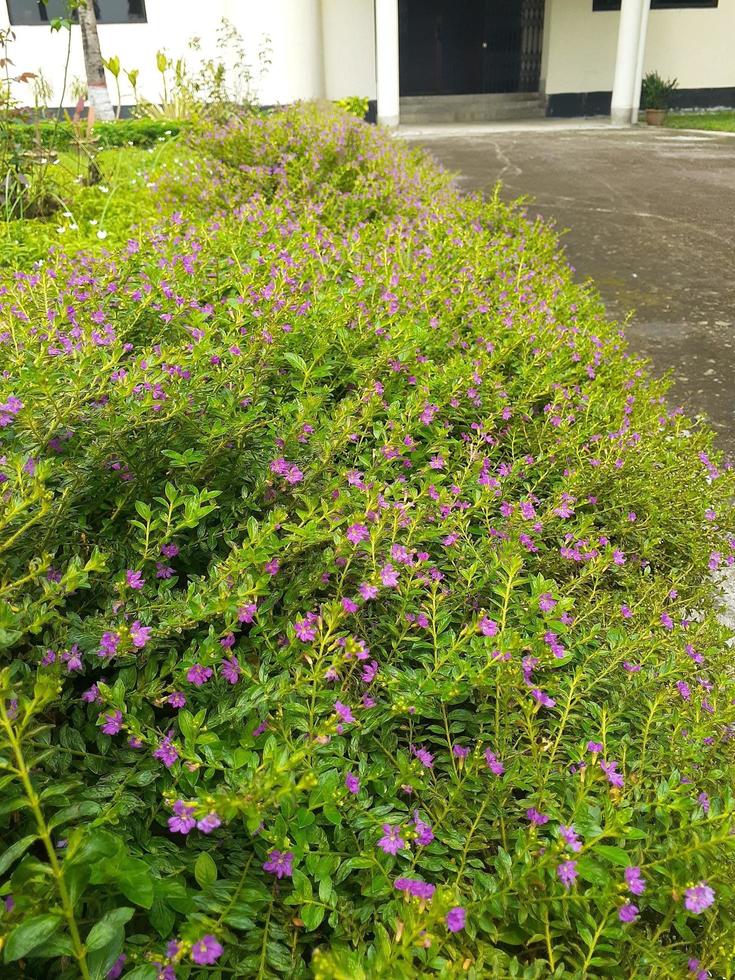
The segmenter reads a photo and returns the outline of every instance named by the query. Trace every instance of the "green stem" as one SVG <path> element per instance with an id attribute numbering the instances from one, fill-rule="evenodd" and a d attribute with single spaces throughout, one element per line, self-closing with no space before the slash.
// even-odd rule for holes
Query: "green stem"
<path id="1" fill-rule="evenodd" d="M 8 716 L 4 701 L 0 698 L 0 719 L 15 758 L 16 770 L 35 820 L 38 834 L 45 848 L 72 942 L 75 959 L 78 963 L 81 976 L 86 980 L 90 980 L 90 975 L 86 960 L 86 951 L 79 932 L 71 900 L 53 842 L 40 805 L 38 796 L 32 784 L 29 771 L 26 765 L 21 746 Z M 33 707 L 33 702 L 29 707 L 29 712 Z"/>

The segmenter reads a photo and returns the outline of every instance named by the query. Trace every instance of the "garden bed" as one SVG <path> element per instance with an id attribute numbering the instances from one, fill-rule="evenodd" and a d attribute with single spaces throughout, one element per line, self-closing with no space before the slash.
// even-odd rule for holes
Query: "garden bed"
<path id="1" fill-rule="evenodd" d="M 11 768 L 4 778 L 2 874 L 4 957 L 32 976 L 200 977 L 635 976 L 732 975 L 734 688 L 726 631 L 716 620 L 709 571 L 733 563 L 732 478 L 712 449 L 711 435 L 670 407 L 590 288 L 576 284 L 553 233 L 499 201 L 460 197 L 444 174 L 382 132 L 340 114 L 306 107 L 218 127 L 197 137 L 181 167 L 148 179 L 140 200 L 161 212 L 155 232 L 127 233 L 118 249 L 52 255 L 43 267 L 8 276 L 2 286 L 3 577 L 0 583 L 0 743 Z"/>

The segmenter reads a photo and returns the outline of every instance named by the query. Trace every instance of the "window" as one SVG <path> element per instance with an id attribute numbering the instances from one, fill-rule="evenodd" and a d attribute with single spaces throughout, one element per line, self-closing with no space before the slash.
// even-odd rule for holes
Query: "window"
<path id="1" fill-rule="evenodd" d="M 8 0 L 8 14 L 11 25 L 25 26 L 47 24 L 56 18 L 68 17 L 69 8 L 66 0 L 48 0 L 44 3 L 36 0 Z M 100 24 L 113 23 L 143 23 L 147 20 L 144 0 L 94 0 L 96 18 Z M 77 20 L 75 12 L 73 19 Z"/>
<path id="2" fill-rule="evenodd" d="M 718 7 L 718 0 L 651 0 L 651 10 L 668 9 L 713 8 Z M 621 7 L 621 0 L 593 0 L 593 11 L 619 11 Z"/>

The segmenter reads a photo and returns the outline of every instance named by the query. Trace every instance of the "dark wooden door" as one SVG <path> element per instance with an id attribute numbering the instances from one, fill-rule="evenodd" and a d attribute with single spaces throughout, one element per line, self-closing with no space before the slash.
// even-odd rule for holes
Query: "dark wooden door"
<path id="1" fill-rule="evenodd" d="M 544 0 L 399 0 L 400 64 L 400 95 L 425 95 L 528 91 L 537 89 L 541 49 L 541 30 Z"/>

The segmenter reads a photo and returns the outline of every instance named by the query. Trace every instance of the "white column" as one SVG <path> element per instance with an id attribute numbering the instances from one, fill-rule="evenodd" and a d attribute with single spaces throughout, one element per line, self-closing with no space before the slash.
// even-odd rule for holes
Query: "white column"
<path id="1" fill-rule="evenodd" d="M 389 126 L 397 126 L 399 122 L 399 49 L 398 0 L 375 0 L 376 85 L 377 91 L 377 123 Z"/>
<path id="2" fill-rule="evenodd" d="M 644 71 L 645 53 L 650 6 L 650 0 L 643 0 L 641 15 L 641 22 L 639 46 L 636 73 L 633 94 L 633 101 L 631 119 L 632 124 L 637 124 L 640 105 L 642 80 Z"/>
<path id="3" fill-rule="evenodd" d="M 616 61 L 611 107 L 611 123 L 619 125 L 629 125 L 631 121 L 634 101 L 633 91 L 638 63 L 643 3 L 648 0 L 622 0 L 619 25 Z"/>

